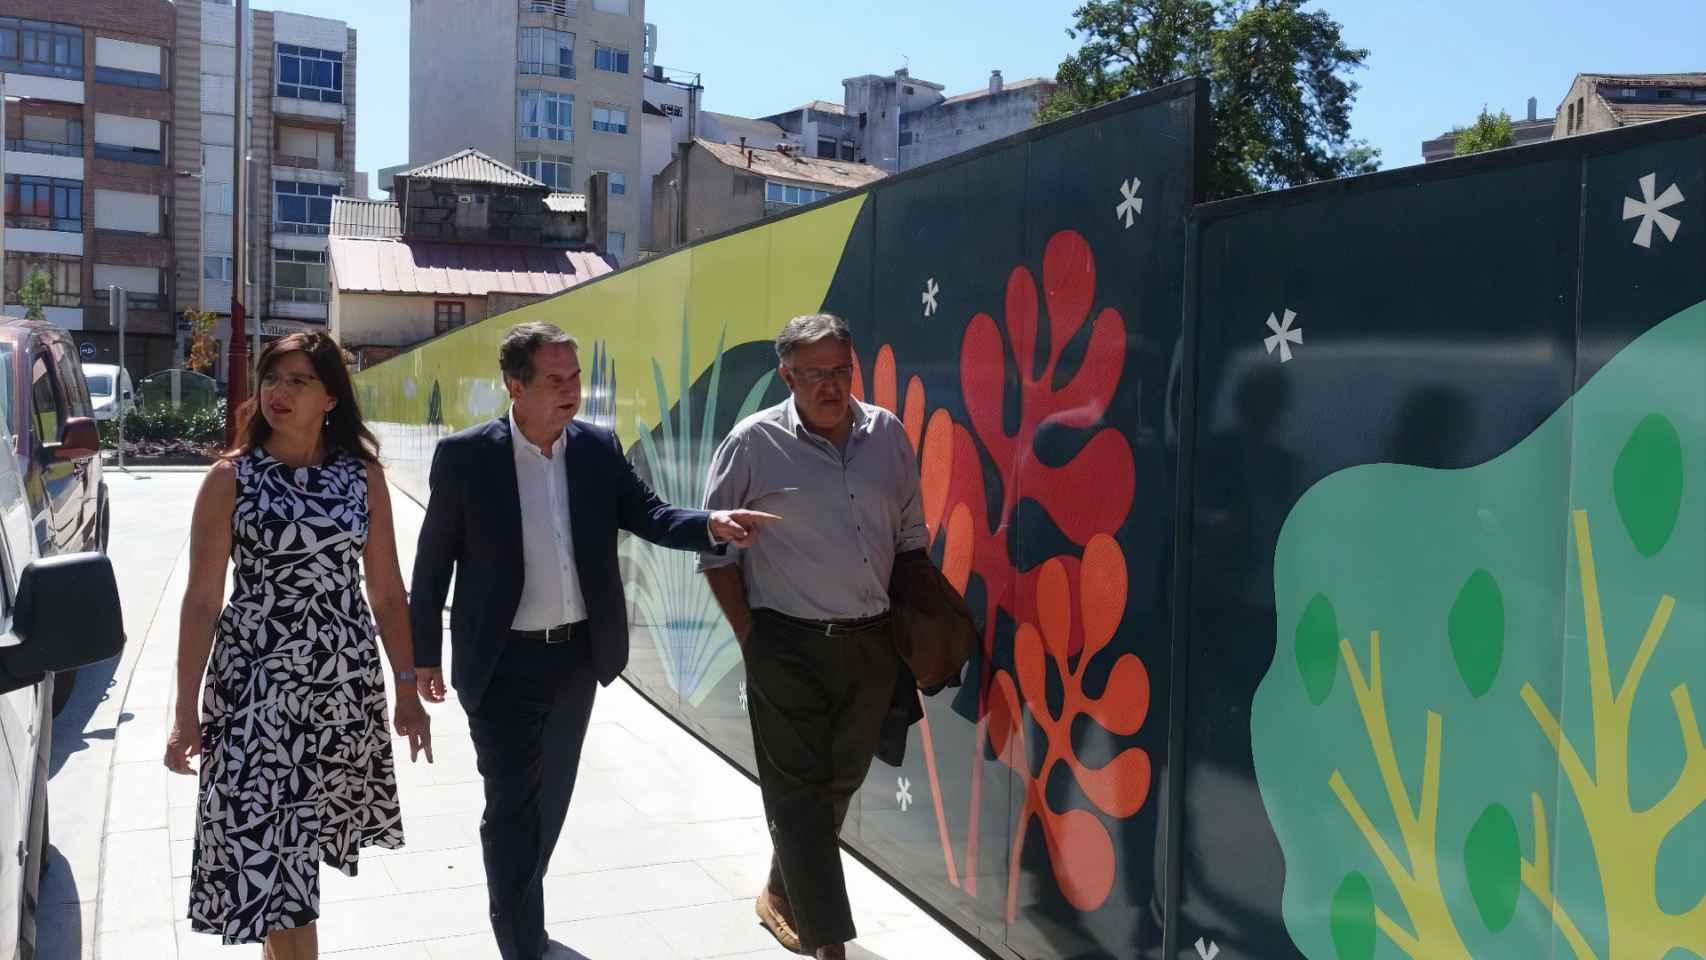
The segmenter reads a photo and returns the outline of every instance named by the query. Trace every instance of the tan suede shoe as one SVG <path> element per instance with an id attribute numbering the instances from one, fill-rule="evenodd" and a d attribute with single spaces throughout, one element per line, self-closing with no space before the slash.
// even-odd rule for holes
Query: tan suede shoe
<path id="1" fill-rule="evenodd" d="M 756 898 L 755 911 L 763 926 L 769 930 L 781 946 L 790 951 L 797 954 L 801 952 L 801 943 L 800 938 L 791 921 L 791 912 L 786 902 L 772 892 L 767 886 Z"/>

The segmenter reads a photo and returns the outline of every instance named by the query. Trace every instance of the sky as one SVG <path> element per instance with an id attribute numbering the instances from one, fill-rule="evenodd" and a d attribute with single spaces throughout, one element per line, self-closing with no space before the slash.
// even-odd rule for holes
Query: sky
<path id="1" fill-rule="evenodd" d="M 1483 106 L 1523 118 L 1528 97 L 1538 97 L 1540 116 L 1552 116 L 1577 72 L 1706 72 L 1706 0 L 1651 0 L 1628 7 L 1598 0 L 1322 0 L 1309 8 L 1326 10 L 1341 23 L 1346 44 L 1369 50 L 1366 66 L 1351 76 L 1361 86 L 1353 114 L 1353 136 L 1380 148 L 1385 168 L 1421 163 L 1420 142 L 1472 121 Z M 1078 44 L 1064 33 L 1080 0 L 874 0 L 849 5 L 810 0 L 646 0 L 645 17 L 659 26 L 659 64 L 703 75 L 705 110 L 748 116 L 776 113 L 814 99 L 841 101 L 841 79 L 909 65 L 914 77 L 946 85 L 949 96 L 984 88 L 992 69 L 1001 69 L 1007 81 L 1049 75 Z M 408 0 L 259 0 L 258 6 L 344 20 L 358 31 L 357 169 L 368 171 L 407 161 Z"/>

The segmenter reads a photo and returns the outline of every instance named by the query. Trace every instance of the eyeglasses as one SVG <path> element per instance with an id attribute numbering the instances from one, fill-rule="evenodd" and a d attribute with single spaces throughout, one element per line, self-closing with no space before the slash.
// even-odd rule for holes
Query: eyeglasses
<path id="1" fill-rule="evenodd" d="M 806 383 L 814 386 L 832 381 L 850 381 L 853 373 L 853 367 L 849 365 L 844 365 L 831 368 L 809 368 L 789 367 L 792 371 Z"/>
<path id="2" fill-rule="evenodd" d="M 319 382 L 319 378 L 311 375 L 298 375 L 283 376 L 270 371 L 261 378 L 261 387 L 269 389 L 278 389 L 282 387 L 292 394 L 298 393 L 311 385 Z"/>

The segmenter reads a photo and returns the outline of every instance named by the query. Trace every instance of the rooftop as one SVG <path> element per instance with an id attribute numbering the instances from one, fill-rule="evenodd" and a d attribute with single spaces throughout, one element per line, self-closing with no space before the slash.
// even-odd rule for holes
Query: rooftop
<path id="1" fill-rule="evenodd" d="M 328 245 L 335 287 L 339 292 L 467 296 L 484 296 L 494 293 L 551 295 L 612 271 L 611 265 L 594 250 L 450 243 L 429 241 L 408 242 L 398 238 L 333 236 Z"/>
<path id="2" fill-rule="evenodd" d="M 734 168 L 749 169 L 753 174 L 842 189 L 854 189 L 884 178 L 886 172 L 874 165 L 806 156 L 799 152 L 782 153 L 778 151 L 749 147 L 745 152 L 738 146 L 697 139 L 696 143 L 721 163 Z M 746 154 L 752 155 L 750 165 Z"/>
<path id="3" fill-rule="evenodd" d="M 332 203 L 330 235 L 336 237 L 396 238 L 402 235 L 399 205 L 394 201 L 369 200 L 344 196 L 334 196 Z"/>
<path id="4" fill-rule="evenodd" d="M 1046 88 L 1042 91 L 1045 95 L 1055 86 L 1054 81 L 1047 78 L 1035 77 L 1004 84 L 1002 90 L 993 92 L 986 88 L 948 98 L 941 105 L 946 105 L 970 101 L 985 97 L 1021 91 L 1039 87 Z"/>
<path id="5" fill-rule="evenodd" d="M 545 184 L 510 167 L 474 148 L 468 148 L 452 155 L 395 175 L 402 177 L 469 183 L 477 183 L 545 189 Z"/>
<path id="6" fill-rule="evenodd" d="M 703 111 L 701 117 L 700 137 L 728 143 L 737 143 L 743 136 L 751 143 L 773 144 L 789 139 L 789 135 L 779 126 L 767 120 L 747 118 L 708 111 Z"/>

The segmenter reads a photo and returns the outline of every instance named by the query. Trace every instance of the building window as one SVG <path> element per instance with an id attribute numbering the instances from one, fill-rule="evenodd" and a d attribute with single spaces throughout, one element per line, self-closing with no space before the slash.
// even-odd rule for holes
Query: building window
<path id="1" fill-rule="evenodd" d="M 147 89 L 164 89 L 164 79 L 160 74 L 96 65 L 96 80 L 101 83 Z"/>
<path id="2" fill-rule="evenodd" d="M 841 153 L 840 158 L 842 161 L 853 162 L 856 156 L 854 144 L 844 142 L 841 146 Z"/>
<path id="3" fill-rule="evenodd" d="M 228 282 L 232 280 L 233 260 L 232 256 L 218 255 L 208 255 L 204 258 L 204 279 L 216 281 Z"/>
<path id="4" fill-rule="evenodd" d="M 83 153 L 83 124 L 81 120 L 47 116 L 36 116 L 25 113 L 21 119 L 21 137 L 7 137 L 5 147 L 9 150 L 31 153 L 73 157 L 81 157 Z"/>
<path id="5" fill-rule="evenodd" d="M 339 193 L 340 187 L 328 185 L 279 180 L 274 182 L 275 198 L 275 229 L 281 232 L 315 235 L 328 234 L 331 215 L 332 197 Z"/>
<path id="6" fill-rule="evenodd" d="M 443 334 L 465 325 L 466 321 L 466 304 L 459 302 L 436 301 L 434 305 L 435 317 L 434 316 L 435 334 Z"/>
<path id="7" fill-rule="evenodd" d="M 83 62 L 84 43 L 81 28 L 69 25 L 0 16 L 0 70 L 36 75 L 81 80 L 84 73 Z"/>
<path id="8" fill-rule="evenodd" d="M 109 144 L 96 142 L 93 155 L 98 159 L 120 162 L 159 166 L 162 162 L 162 154 L 160 150 L 134 146 Z"/>
<path id="9" fill-rule="evenodd" d="M 325 251 L 279 249 L 274 251 L 273 278 L 275 301 L 301 303 L 326 303 L 328 290 L 326 256 Z"/>
<path id="10" fill-rule="evenodd" d="M 281 97 L 340 104 L 344 102 L 343 53 L 282 43 L 277 45 L 278 54 L 277 61 L 278 79 L 275 95 Z"/>
<path id="11" fill-rule="evenodd" d="M 578 12 L 578 0 L 521 0 L 520 9 L 525 12 L 553 14 L 559 16 L 575 16 Z"/>
<path id="12" fill-rule="evenodd" d="M 626 180 L 625 173 L 612 171 L 606 171 L 608 176 L 608 193 L 611 195 L 626 195 Z"/>
<path id="13" fill-rule="evenodd" d="M 904 147 L 913 145 L 915 141 L 915 134 L 911 131 L 901 131 L 899 134 L 899 146 Z"/>
<path id="14" fill-rule="evenodd" d="M 600 44 L 595 46 L 595 69 L 600 70 L 621 73 L 625 74 L 629 72 L 630 54 L 628 50 L 610 47 Z"/>
<path id="15" fill-rule="evenodd" d="M 595 10 L 602 12 L 616 14 L 625 16 L 630 14 L 630 0 L 593 0 L 593 6 Z"/>
<path id="16" fill-rule="evenodd" d="M 592 128 L 596 131 L 619 134 L 626 134 L 628 130 L 628 111 L 623 108 L 608 106 L 598 106 L 593 109 L 592 120 Z"/>
<path id="17" fill-rule="evenodd" d="M 76 307 L 82 306 L 82 258 L 41 254 L 12 253 L 7 255 L 5 263 L 5 300 L 9 303 L 21 303 L 20 290 L 38 270 L 48 275 L 52 284 L 52 296 L 44 303 L 51 306 Z"/>
<path id="18" fill-rule="evenodd" d="M 835 159 L 837 155 L 837 151 L 838 143 L 832 138 L 824 138 L 820 137 L 817 141 L 817 157 L 827 159 Z"/>
<path id="19" fill-rule="evenodd" d="M 1577 129 L 1585 128 L 1585 98 L 1578 98 L 1576 105 Z"/>
<path id="20" fill-rule="evenodd" d="M 518 94 L 519 134 L 523 138 L 569 142 L 573 140 L 573 95 L 539 90 L 520 90 Z"/>
<path id="21" fill-rule="evenodd" d="M 770 203 L 790 205 L 802 205 L 816 202 L 831 197 L 831 193 L 827 191 L 793 185 L 788 185 L 775 182 L 766 182 L 766 201 Z"/>
<path id="22" fill-rule="evenodd" d="M 626 249 L 626 236 L 624 231 L 607 231 L 607 252 L 614 257 L 619 265 L 625 257 Z"/>
<path id="23" fill-rule="evenodd" d="M 22 175 L 7 175 L 5 185 L 6 225 L 10 227 L 82 233 L 82 181 Z"/>
<path id="24" fill-rule="evenodd" d="M 572 79 L 576 76 L 573 59 L 575 35 L 567 32 L 535 27 L 522 27 L 519 34 L 518 51 L 519 73 L 526 75 L 543 75 Z"/>
<path id="25" fill-rule="evenodd" d="M 518 166 L 521 172 L 556 190 L 566 191 L 571 188 L 572 161 L 568 158 L 558 156 L 536 154 L 521 157 Z"/>

